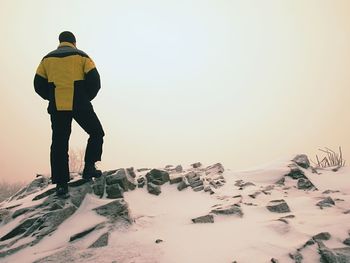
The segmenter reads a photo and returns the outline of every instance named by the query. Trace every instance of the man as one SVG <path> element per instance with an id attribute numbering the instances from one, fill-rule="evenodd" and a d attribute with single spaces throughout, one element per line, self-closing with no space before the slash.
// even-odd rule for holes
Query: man
<path id="1" fill-rule="evenodd" d="M 95 162 L 101 160 L 104 132 L 101 124 L 93 109 L 91 102 L 97 94 L 100 88 L 100 77 L 93 61 L 87 54 L 76 48 L 76 39 L 73 33 L 64 30 L 59 36 L 59 45 L 57 49 L 51 52 L 43 58 L 37 69 L 34 81 L 34 87 L 36 92 L 44 99 L 49 101 L 48 110 L 51 120 L 52 136 L 51 153 L 50 151 L 51 174 L 52 183 L 56 185 L 56 194 L 61 197 L 68 197 L 68 183 L 70 179 L 69 172 L 69 158 L 68 153 L 72 119 L 74 119 L 89 135 L 89 137 L 84 158 L 85 164 L 82 177 L 87 180 L 101 176 L 101 171 L 95 169 Z"/>

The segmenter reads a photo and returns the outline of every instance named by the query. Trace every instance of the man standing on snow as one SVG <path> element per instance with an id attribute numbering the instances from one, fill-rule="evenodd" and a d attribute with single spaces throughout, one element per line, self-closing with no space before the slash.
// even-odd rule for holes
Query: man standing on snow
<path id="1" fill-rule="evenodd" d="M 48 110 L 51 120 L 52 136 L 51 153 L 50 151 L 51 174 L 52 183 L 56 185 L 56 194 L 59 196 L 68 196 L 68 183 L 70 179 L 69 172 L 69 158 L 68 153 L 72 119 L 74 119 L 89 135 L 89 137 L 84 158 L 85 164 L 82 177 L 87 180 L 101 176 L 101 170 L 96 170 L 95 163 L 101 160 L 104 132 L 101 124 L 93 109 L 91 102 L 97 94 L 100 88 L 100 77 L 93 61 L 87 54 L 76 48 L 76 39 L 73 33 L 64 30 L 59 36 L 59 45 L 57 49 L 51 52 L 43 58 L 37 69 L 34 81 L 34 87 L 36 92 L 44 99 L 49 101 Z"/>

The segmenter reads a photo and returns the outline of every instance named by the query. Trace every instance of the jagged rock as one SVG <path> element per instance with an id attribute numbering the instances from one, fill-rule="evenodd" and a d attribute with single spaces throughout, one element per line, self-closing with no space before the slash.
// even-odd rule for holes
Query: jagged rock
<path id="1" fill-rule="evenodd" d="M 100 197 L 101 198 L 103 197 L 105 189 L 105 176 L 103 175 L 100 177 L 95 179 L 93 187 L 94 194 Z"/>
<path id="2" fill-rule="evenodd" d="M 138 187 L 139 188 L 143 188 L 143 186 L 144 186 L 146 182 L 145 177 L 141 177 L 137 179 Z"/>
<path id="3" fill-rule="evenodd" d="M 294 260 L 295 262 L 296 263 L 302 263 L 303 257 L 301 253 L 297 251 L 298 252 L 292 253 L 289 254 L 290 258 Z"/>
<path id="4" fill-rule="evenodd" d="M 39 191 L 44 188 L 48 186 L 49 182 L 49 178 L 41 176 L 35 179 L 27 186 L 23 188 L 10 198 L 9 200 L 17 200 L 22 199 L 28 195 Z"/>
<path id="5" fill-rule="evenodd" d="M 193 188 L 195 188 L 199 186 L 203 186 L 203 181 L 199 180 L 197 181 L 195 181 L 191 184 L 189 185 Z M 203 188 L 204 190 L 204 187 Z"/>
<path id="6" fill-rule="evenodd" d="M 318 234 L 313 236 L 312 238 L 315 240 L 328 240 L 332 237 L 331 236 L 329 232 L 322 232 Z"/>
<path id="7" fill-rule="evenodd" d="M 124 191 L 133 190 L 136 188 L 136 184 L 134 178 L 129 175 L 126 171 L 125 169 L 120 169 L 116 171 L 116 173 L 106 176 L 106 184 L 109 185 L 118 184 L 122 187 Z"/>
<path id="8" fill-rule="evenodd" d="M 95 211 L 100 215 L 104 216 L 108 218 L 113 222 L 114 222 L 120 219 L 127 222 L 131 223 L 132 221 L 129 214 L 129 211 L 127 203 L 122 199 L 117 199 L 105 205 L 92 209 Z"/>
<path id="9" fill-rule="evenodd" d="M 320 201 L 315 205 L 319 206 L 322 209 L 326 207 L 330 207 L 334 205 L 335 205 L 335 204 L 334 200 L 330 197 L 326 197 L 326 198 Z"/>
<path id="10" fill-rule="evenodd" d="M 122 187 L 117 183 L 109 185 L 106 185 L 106 188 L 107 198 L 113 199 L 118 198 L 123 198 L 123 194 L 124 192 Z"/>
<path id="11" fill-rule="evenodd" d="M 79 233 L 75 234 L 74 235 L 70 237 L 69 242 L 73 242 L 74 240 L 79 239 L 87 235 L 97 229 L 100 224 L 98 224 Z"/>
<path id="12" fill-rule="evenodd" d="M 236 204 L 232 205 L 224 206 L 220 206 L 211 210 L 212 213 L 217 214 L 229 215 L 233 214 L 237 215 L 241 217 L 243 216 L 243 213 L 240 207 Z"/>
<path id="13" fill-rule="evenodd" d="M 304 173 L 298 166 L 294 165 L 289 165 L 290 169 L 291 169 L 289 173 L 284 176 L 288 176 L 292 178 L 293 179 L 305 178 L 305 174 Z"/>
<path id="14" fill-rule="evenodd" d="M 182 181 L 183 176 L 180 174 L 170 174 L 169 178 L 170 180 L 170 184 L 174 184 L 179 183 Z"/>
<path id="15" fill-rule="evenodd" d="M 178 190 L 181 191 L 189 186 L 184 180 L 180 182 L 177 187 Z"/>
<path id="16" fill-rule="evenodd" d="M 58 201 L 56 202 L 55 202 L 50 206 L 49 206 L 48 210 L 51 211 L 57 210 L 59 209 L 63 209 L 64 206 L 65 205 Z"/>
<path id="17" fill-rule="evenodd" d="M 201 167 L 203 165 L 199 162 L 198 162 L 191 164 L 192 167 L 196 169 L 197 168 Z"/>
<path id="18" fill-rule="evenodd" d="M 310 166 L 310 162 L 307 156 L 308 155 L 302 154 L 298 155 L 292 160 L 292 161 L 296 163 L 298 165 L 305 169 L 308 169 Z"/>
<path id="19" fill-rule="evenodd" d="M 21 223 L 5 235 L 4 236 L 0 238 L 0 241 L 2 241 L 13 238 L 13 237 L 24 234 L 32 225 L 39 217 L 34 217 L 36 218 L 31 218 L 27 219 Z"/>
<path id="20" fill-rule="evenodd" d="M 147 181 L 154 184 L 159 185 L 161 185 L 169 181 L 170 180 L 169 175 L 169 173 L 165 171 L 156 169 L 152 169 L 151 171 L 146 174 Z"/>
<path id="21" fill-rule="evenodd" d="M 273 258 L 271 259 L 271 263 L 279 263 L 279 261 L 277 259 Z"/>
<path id="22" fill-rule="evenodd" d="M 150 194 L 159 195 L 161 192 L 160 186 L 154 184 L 150 182 L 148 183 L 147 184 L 147 189 Z"/>
<path id="23" fill-rule="evenodd" d="M 270 201 L 268 205 L 266 206 L 269 211 L 279 213 L 284 213 L 291 212 L 289 207 L 285 200 L 281 199 L 282 200 L 274 200 Z"/>
<path id="24" fill-rule="evenodd" d="M 133 167 L 129 167 L 131 168 L 127 168 L 126 170 L 129 175 L 133 178 L 136 178 L 136 174 Z"/>
<path id="25" fill-rule="evenodd" d="M 297 188 L 300 189 L 310 189 L 314 188 L 314 186 L 308 179 L 304 178 L 299 178 L 297 184 Z"/>
<path id="26" fill-rule="evenodd" d="M 89 246 L 89 248 L 96 248 L 103 247 L 108 245 L 109 233 L 107 232 L 103 234 L 94 242 L 94 243 Z"/>
<path id="27" fill-rule="evenodd" d="M 87 193 L 92 193 L 92 189 L 90 183 L 84 183 L 86 184 L 79 186 L 81 187 L 71 188 L 70 191 L 70 199 L 72 203 L 73 204 L 77 207 L 81 207 L 80 206 L 85 197 Z"/>
<path id="28" fill-rule="evenodd" d="M 321 254 L 320 262 L 323 263 L 345 263 L 350 262 L 350 247 L 337 248 L 331 249 L 325 246 L 322 241 L 318 241 L 319 251 L 320 256 Z"/>
<path id="29" fill-rule="evenodd" d="M 346 238 L 343 242 L 343 244 L 348 245 L 346 246 L 350 246 L 350 238 Z"/>
<path id="30" fill-rule="evenodd" d="M 214 216 L 210 214 L 207 214 L 209 215 L 202 216 L 192 219 L 192 222 L 195 223 L 214 223 Z"/>
<path id="31" fill-rule="evenodd" d="M 141 168 L 136 170 L 139 172 L 142 172 L 152 170 L 149 168 Z"/>
<path id="32" fill-rule="evenodd" d="M 280 178 L 277 182 L 276 180 L 275 184 L 280 185 L 284 185 L 285 181 L 285 177 Z"/>

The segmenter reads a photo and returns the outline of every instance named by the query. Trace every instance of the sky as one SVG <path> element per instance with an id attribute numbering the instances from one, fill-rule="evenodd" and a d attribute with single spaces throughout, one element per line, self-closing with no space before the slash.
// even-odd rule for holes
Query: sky
<path id="1" fill-rule="evenodd" d="M 246 169 L 299 153 L 307 153 L 314 161 L 319 148 L 328 147 L 335 150 L 341 145 L 345 159 L 350 159 L 350 73 L 350 2 L 346 0 L 210 0 L 87 1 L 1 0 L 0 17 L 0 119 L 1 127 L 0 180 L 13 181 L 30 181 L 37 173 L 48 174 L 50 170 L 49 153 L 51 138 L 50 118 L 46 111 L 47 103 L 34 92 L 33 80 L 36 69 L 42 57 L 57 47 L 59 33 L 68 29 L 76 35 L 78 48 L 86 52 L 94 61 L 101 77 L 102 87 L 93 104 L 106 133 L 102 160 L 98 165 L 102 170 L 124 167 L 162 167 L 168 164 L 188 164 L 199 161 L 208 164 L 220 162 L 232 170 Z M 87 136 L 78 125 L 74 123 L 69 147 L 77 150 L 85 148 Z"/>

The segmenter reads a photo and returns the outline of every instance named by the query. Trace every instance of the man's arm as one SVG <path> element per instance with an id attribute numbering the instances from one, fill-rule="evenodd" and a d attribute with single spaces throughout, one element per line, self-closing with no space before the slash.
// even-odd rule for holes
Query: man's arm
<path id="1" fill-rule="evenodd" d="M 34 78 L 34 88 L 37 94 L 41 96 L 43 99 L 48 100 L 49 98 L 48 93 L 49 91 L 48 86 L 48 82 L 45 69 L 44 68 L 43 63 L 42 61 L 39 65 Z"/>
<path id="2" fill-rule="evenodd" d="M 100 76 L 96 68 L 94 63 L 90 58 L 86 58 L 84 69 L 86 86 L 88 96 L 90 101 L 94 99 L 96 96 L 101 87 L 100 78 Z"/>

